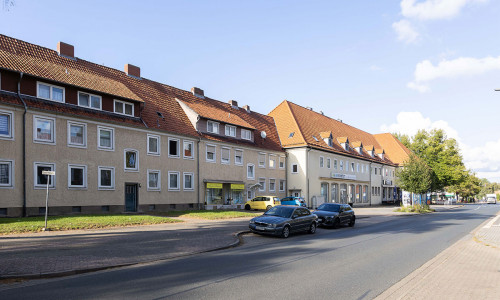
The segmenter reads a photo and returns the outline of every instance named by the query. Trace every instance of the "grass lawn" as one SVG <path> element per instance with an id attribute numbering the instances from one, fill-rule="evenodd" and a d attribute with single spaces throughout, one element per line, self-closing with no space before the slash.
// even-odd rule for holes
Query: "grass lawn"
<path id="1" fill-rule="evenodd" d="M 158 215 L 164 216 L 194 218 L 198 219 L 213 220 L 229 219 L 245 217 L 253 217 L 261 215 L 263 212 L 259 211 L 253 212 L 231 211 L 221 210 L 192 210 L 190 211 L 173 211 L 158 213 Z"/>
<path id="2" fill-rule="evenodd" d="M 80 229 L 93 229 L 128 226 L 135 225 L 147 225 L 165 223 L 181 222 L 182 221 L 158 216 L 140 215 L 93 215 L 71 216 L 48 216 L 48 228 L 56 231 Z M 45 217 L 28 217 L 24 218 L 0 218 L 0 235 L 20 233 L 35 232 L 41 231 L 45 224 Z"/>

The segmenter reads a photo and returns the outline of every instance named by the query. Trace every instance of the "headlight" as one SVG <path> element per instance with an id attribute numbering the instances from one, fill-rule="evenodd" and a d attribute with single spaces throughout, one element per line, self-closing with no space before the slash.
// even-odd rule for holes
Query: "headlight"
<path id="1" fill-rule="evenodd" d="M 254 224 L 255 222 L 252 218 L 250 221 L 250 224 Z"/>
<path id="2" fill-rule="evenodd" d="M 268 224 L 268 227 L 276 228 L 277 224 Z"/>

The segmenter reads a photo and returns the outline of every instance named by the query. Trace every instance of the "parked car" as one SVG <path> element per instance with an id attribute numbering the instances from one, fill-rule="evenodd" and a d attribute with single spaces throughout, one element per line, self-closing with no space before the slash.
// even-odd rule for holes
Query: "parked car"
<path id="1" fill-rule="evenodd" d="M 246 210 L 257 209 L 268 210 L 273 207 L 281 204 L 279 198 L 275 196 L 258 196 L 246 202 L 244 207 Z"/>
<path id="2" fill-rule="evenodd" d="M 312 234 L 316 232 L 317 224 L 317 216 L 307 209 L 307 208 L 295 206 L 286 206 L 280 205 L 271 208 L 261 216 L 251 219 L 249 225 L 250 230 L 255 233 L 279 236 L 286 238 L 293 232 L 306 231 Z"/>
<path id="3" fill-rule="evenodd" d="M 497 202 L 496 194 L 487 194 L 486 197 L 486 203 L 489 204 L 496 204 Z"/>
<path id="4" fill-rule="evenodd" d="M 285 197 L 280 200 L 282 206 L 283 205 L 290 205 L 306 207 L 306 205 L 305 200 L 301 197 L 291 196 L 287 196 L 289 197 Z"/>
<path id="5" fill-rule="evenodd" d="M 354 226 L 356 218 L 353 210 L 350 205 L 346 204 L 330 203 L 322 203 L 313 213 L 318 216 L 318 221 L 319 225 L 331 227 L 338 228 L 342 225 L 346 224 L 350 226 L 350 227 Z"/>

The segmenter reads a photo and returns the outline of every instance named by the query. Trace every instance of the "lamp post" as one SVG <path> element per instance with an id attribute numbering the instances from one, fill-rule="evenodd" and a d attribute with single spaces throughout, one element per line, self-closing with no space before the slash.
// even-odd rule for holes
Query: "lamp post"
<path id="1" fill-rule="evenodd" d="M 48 201 L 49 187 L 49 183 L 51 179 L 50 175 L 51 176 L 55 176 L 55 171 L 50 171 L 46 170 L 48 171 L 42 171 L 42 175 L 46 175 L 47 177 L 46 197 L 45 218 L 45 226 L 43 229 L 43 231 L 49 231 L 50 229 L 49 230 L 47 226 L 48 208 Z"/>

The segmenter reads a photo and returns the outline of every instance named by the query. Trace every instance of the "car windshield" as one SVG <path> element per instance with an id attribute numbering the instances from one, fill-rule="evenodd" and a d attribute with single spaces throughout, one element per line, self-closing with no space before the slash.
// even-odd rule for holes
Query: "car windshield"
<path id="1" fill-rule="evenodd" d="M 290 218 L 291 215 L 294 210 L 294 208 L 292 207 L 288 207 L 277 206 L 273 207 L 265 213 L 264 214 L 264 215 L 269 216 L 276 216 L 286 218 Z"/>
<path id="2" fill-rule="evenodd" d="M 340 205 L 328 204 L 322 204 L 316 209 L 318 210 L 334 212 L 339 212 L 340 208 Z"/>

